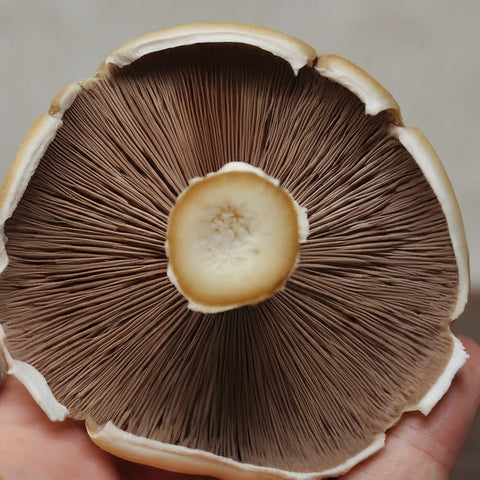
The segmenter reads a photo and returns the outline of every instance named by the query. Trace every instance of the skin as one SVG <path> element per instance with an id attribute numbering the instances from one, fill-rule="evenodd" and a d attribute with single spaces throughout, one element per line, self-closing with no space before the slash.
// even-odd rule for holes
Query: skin
<path id="1" fill-rule="evenodd" d="M 57 423 L 50 422 L 20 384 L 14 379 L 7 376 L 0 388 L 0 480 L 58 480 L 62 479 L 83 480 L 137 480 L 186 480 L 196 478 L 184 475 L 166 472 L 117 459 L 97 448 L 89 439 L 82 425 L 72 421 Z M 452 387 L 428 417 L 415 413 L 406 414 L 398 424 L 388 432 L 386 448 L 342 477 L 341 480 L 403 480 L 410 477 L 419 480 L 447 480 L 464 443 L 480 404 L 480 347 L 471 340 L 462 338 L 470 358 L 454 379 Z"/>

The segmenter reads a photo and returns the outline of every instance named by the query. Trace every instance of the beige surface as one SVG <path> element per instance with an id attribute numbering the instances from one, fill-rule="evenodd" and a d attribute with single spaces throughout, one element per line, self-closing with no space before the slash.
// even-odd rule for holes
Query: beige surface
<path id="1" fill-rule="evenodd" d="M 480 2 L 464 0 L 453 2 L 423 1 L 387 2 L 379 0 L 355 0 L 334 2 L 317 0 L 289 1 L 258 1 L 245 0 L 241 2 L 185 0 L 169 1 L 154 0 L 138 1 L 84 0 L 80 3 L 69 1 L 0 0 L 0 66 L 2 74 L 0 81 L 0 179 L 4 175 L 23 137 L 36 117 L 46 111 L 54 95 L 70 82 L 91 76 L 106 54 L 136 35 L 177 24 L 210 20 L 228 20 L 259 24 L 284 31 L 309 43 L 319 52 L 339 54 L 356 62 L 389 89 L 400 105 L 406 124 L 421 126 L 435 147 L 451 178 L 463 212 L 471 253 L 472 282 L 476 288 L 480 288 L 480 226 L 478 210 L 480 206 L 480 160 L 476 146 L 480 122 L 480 96 L 477 90 L 480 83 L 480 35 L 477 24 L 480 17 Z M 457 473 L 455 479 L 473 478 L 480 473 L 480 467 L 472 458 L 468 465 L 470 475 Z M 471 332 L 479 340 L 480 329 L 472 327 Z M 460 318 L 457 330 L 464 331 Z M 471 319 L 478 318 L 478 307 Z"/>

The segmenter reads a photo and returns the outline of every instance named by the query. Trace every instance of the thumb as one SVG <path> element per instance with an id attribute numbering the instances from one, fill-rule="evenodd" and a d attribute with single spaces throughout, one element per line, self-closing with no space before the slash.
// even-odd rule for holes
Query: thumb
<path id="1" fill-rule="evenodd" d="M 470 339 L 462 338 L 463 343 L 470 357 L 453 380 L 451 388 L 428 417 L 416 412 L 406 414 L 398 424 L 387 432 L 387 439 L 385 448 L 369 460 L 355 468 L 341 479 L 344 480 L 403 480 L 409 478 L 424 480 L 437 480 L 448 479 L 476 415 L 480 402 L 480 347 Z"/>

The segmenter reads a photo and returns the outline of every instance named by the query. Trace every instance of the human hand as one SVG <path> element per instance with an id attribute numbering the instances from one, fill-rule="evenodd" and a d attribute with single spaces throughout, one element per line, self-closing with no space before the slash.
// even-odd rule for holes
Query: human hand
<path id="1" fill-rule="evenodd" d="M 60 423 L 51 423 L 21 385 L 14 379 L 7 376 L 0 388 L 0 479 L 5 480 L 152 480 L 186 480 L 194 477 L 162 471 L 120 460 L 100 450 L 90 441 L 81 424 L 70 420 Z M 480 347 L 468 339 L 461 339 L 471 357 L 454 379 L 451 389 L 428 417 L 415 413 L 406 414 L 398 424 L 388 432 L 386 445 L 384 449 L 343 476 L 340 480 L 447 480 L 463 445 L 480 403 Z"/>

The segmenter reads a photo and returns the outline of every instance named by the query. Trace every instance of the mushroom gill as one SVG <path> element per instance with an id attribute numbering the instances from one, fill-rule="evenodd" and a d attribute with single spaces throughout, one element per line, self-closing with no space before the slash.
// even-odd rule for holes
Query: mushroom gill
<path id="1" fill-rule="evenodd" d="M 321 471 L 339 465 L 370 445 L 378 433 L 386 430 L 403 412 L 414 407 L 436 381 L 449 360 L 453 346 L 449 325 L 458 287 L 457 265 L 442 207 L 413 158 L 390 132 L 395 117 L 386 111 L 373 116 L 365 115 L 365 106 L 353 93 L 307 66 L 295 75 L 287 62 L 256 47 L 235 43 L 211 43 L 178 47 L 145 56 L 84 88 L 64 115 L 62 126 L 49 146 L 5 230 L 9 262 L 0 282 L 0 308 L 9 353 L 39 369 L 56 397 L 75 419 L 94 418 L 100 425 L 109 422 L 140 437 L 202 450 L 245 463 L 299 472 Z M 274 178 L 308 212 L 309 236 L 299 247 L 299 260 L 283 289 L 261 303 L 212 314 L 193 311 L 167 276 L 166 233 L 170 211 L 190 180 L 217 171 L 228 162 L 246 162 Z"/>

